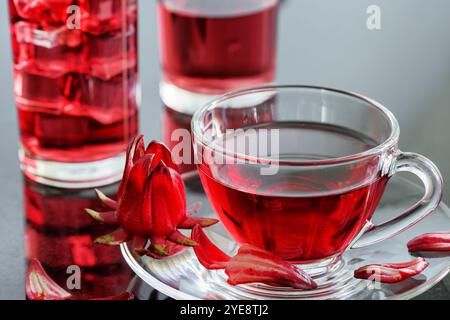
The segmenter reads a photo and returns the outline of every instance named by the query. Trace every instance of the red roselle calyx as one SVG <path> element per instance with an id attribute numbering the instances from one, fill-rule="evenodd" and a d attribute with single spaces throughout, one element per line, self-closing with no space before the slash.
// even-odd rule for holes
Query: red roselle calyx
<path id="1" fill-rule="evenodd" d="M 224 269 L 228 277 L 228 284 L 235 285 L 253 283 L 263 283 L 274 286 L 283 286 L 306 290 L 317 288 L 317 284 L 313 281 L 309 275 L 295 266 L 266 251 L 250 245 L 242 245 L 236 256 L 230 257 L 223 252 L 211 242 L 201 228 L 198 226 L 193 229 L 192 238 L 200 244 L 194 248 L 195 253 L 198 258 L 200 263 L 206 268 L 212 270 Z"/>
<path id="2" fill-rule="evenodd" d="M 376 282 L 387 283 L 397 283 L 405 280 L 415 276 L 419 274 L 429 266 L 429 264 L 424 258 L 418 258 L 412 261 L 404 263 L 384 264 L 378 264 L 368 265 L 361 268 L 355 271 L 354 276 L 359 279 L 371 280 Z"/>
<path id="3" fill-rule="evenodd" d="M 407 245 L 410 252 L 443 252 L 450 251 L 450 232 L 441 232 L 439 233 L 430 233 L 422 235 L 413 239 L 413 240 L 409 241 Z"/>
<path id="4" fill-rule="evenodd" d="M 127 156 L 124 174 L 117 196 L 117 201 L 110 199 L 99 191 L 97 193 L 100 199 L 112 211 L 106 212 L 97 212 L 89 209 L 85 210 L 95 219 L 104 223 L 113 224 L 120 226 L 114 233 L 96 239 L 97 243 L 112 245 L 117 245 L 133 237 L 141 239 L 142 247 L 136 247 L 136 251 L 140 254 L 146 254 L 155 258 L 162 258 L 172 255 L 189 246 L 196 246 L 197 242 L 182 234 L 178 229 L 191 229 L 196 225 L 207 227 L 219 222 L 214 219 L 193 218 L 187 214 L 185 190 L 183 181 L 176 165 L 172 160 L 170 151 L 161 143 L 154 141 L 145 149 L 143 135 L 135 138 L 130 144 L 127 151 Z M 150 240 L 150 247 L 146 249 L 147 238 Z"/>
<path id="5" fill-rule="evenodd" d="M 33 300 L 72 300 L 72 295 L 57 284 L 47 273 L 42 266 L 42 264 L 37 259 L 33 259 L 29 264 L 26 279 L 26 295 L 28 299 Z M 117 296 L 102 298 L 96 298 L 91 300 L 134 300 L 134 295 L 128 292 L 125 292 Z"/>

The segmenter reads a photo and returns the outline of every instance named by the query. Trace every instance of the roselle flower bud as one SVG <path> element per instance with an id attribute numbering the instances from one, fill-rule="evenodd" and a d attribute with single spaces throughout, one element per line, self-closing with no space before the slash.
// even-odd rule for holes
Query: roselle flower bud
<path id="1" fill-rule="evenodd" d="M 418 258 L 412 261 L 404 263 L 382 264 L 378 264 L 368 265 L 358 269 L 354 273 L 355 278 L 376 281 L 374 282 L 389 283 L 398 283 L 415 276 L 419 274 L 429 266 L 429 264 L 424 258 Z"/>
<path id="2" fill-rule="evenodd" d="M 193 248 L 199 261 L 204 267 L 210 270 L 224 269 L 228 279 L 228 283 L 232 285 L 255 283 L 263 283 L 274 286 L 285 286 L 304 290 L 308 290 L 317 288 L 317 284 L 313 281 L 309 275 L 299 268 L 266 251 L 250 245 L 242 245 L 236 256 L 230 257 L 223 252 L 211 242 L 199 226 L 193 228 L 192 237 L 199 245 Z"/>
<path id="3" fill-rule="evenodd" d="M 196 242 L 181 233 L 178 229 L 192 229 L 196 224 L 207 227 L 219 222 L 214 219 L 192 218 L 187 213 L 192 210 L 187 208 L 184 183 L 176 165 L 173 161 L 169 150 L 161 143 L 153 141 L 145 150 L 143 136 L 137 136 L 130 144 L 127 151 L 127 156 L 124 174 L 117 196 L 117 201 L 110 199 L 99 191 L 97 193 L 102 202 L 113 210 L 108 212 L 97 212 L 89 209 L 85 210 L 95 219 L 104 223 L 115 224 L 121 227 L 111 234 L 99 238 L 95 241 L 102 244 L 117 245 L 135 236 L 141 239 L 142 247 L 136 247 L 136 252 L 140 254 L 146 254 L 155 258 L 163 258 L 174 254 L 187 247 L 197 246 Z M 150 240 L 150 248 L 146 248 L 147 240 Z"/>
<path id="4" fill-rule="evenodd" d="M 438 233 L 428 233 L 415 238 L 413 240 L 409 241 L 407 245 L 410 252 L 445 252 L 450 251 L 450 232 L 442 232 Z"/>

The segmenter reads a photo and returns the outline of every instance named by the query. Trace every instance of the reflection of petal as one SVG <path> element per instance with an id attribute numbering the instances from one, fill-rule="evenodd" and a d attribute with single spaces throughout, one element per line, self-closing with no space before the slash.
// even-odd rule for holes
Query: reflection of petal
<path id="1" fill-rule="evenodd" d="M 41 264 L 38 260 L 34 259 L 30 263 L 28 267 L 26 283 L 26 292 L 28 299 L 33 300 L 68 300 L 72 298 L 72 295 L 63 289 L 46 273 Z"/>
<path id="2" fill-rule="evenodd" d="M 443 252 L 418 252 L 412 253 L 410 254 L 416 257 L 420 257 L 432 259 L 437 258 L 446 258 L 450 257 L 450 251 L 447 251 Z"/>

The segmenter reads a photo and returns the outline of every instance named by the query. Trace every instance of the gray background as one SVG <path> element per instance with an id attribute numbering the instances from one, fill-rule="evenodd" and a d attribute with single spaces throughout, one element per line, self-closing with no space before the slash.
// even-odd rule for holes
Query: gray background
<path id="1" fill-rule="evenodd" d="M 363 0 L 286 0 L 280 13 L 279 34 L 279 61 L 277 79 L 278 83 L 310 84 L 332 86 L 359 92 L 380 101 L 395 113 L 402 127 L 401 149 L 425 154 L 439 166 L 445 179 L 450 181 L 450 70 L 450 18 L 450 1 L 446 0 L 373 0 L 369 1 Z M 0 218 L 0 298 L 22 299 L 24 295 L 23 280 L 24 273 L 22 193 L 22 182 L 17 159 L 17 148 L 18 140 L 15 109 L 12 91 L 12 72 L 6 0 L 0 0 L 0 135 Z M 141 118 L 141 128 L 147 139 L 160 137 L 161 124 L 160 117 L 161 105 L 158 95 L 158 85 L 159 69 L 156 32 L 155 0 L 140 0 L 140 23 L 141 77 L 143 88 L 143 98 Z M 380 5 L 382 12 L 382 29 L 378 31 L 369 31 L 366 26 L 366 8 L 372 4 Z M 446 199 L 450 199 L 450 188 L 447 188 Z M 443 291 L 442 287 L 433 289 Z"/>

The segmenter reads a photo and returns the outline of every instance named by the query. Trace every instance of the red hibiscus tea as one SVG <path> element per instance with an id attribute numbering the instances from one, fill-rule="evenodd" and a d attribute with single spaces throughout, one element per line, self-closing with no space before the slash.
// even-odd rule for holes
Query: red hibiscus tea
<path id="1" fill-rule="evenodd" d="M 21 155 L 22 165 L 27 176 L 45 183 L 67 187 L 85 187 L 89 185 L 111 182 L 120 178 L 123 167 L 123 154 L 130 139 L 138 132 L 138 109 L 137 100 L 138 76 L 137 53 L 137 0 L 9 0 L 10 26 L 14 60 L 14 88 L 17 105 L 22 149 Z"/>
<path id="2" fill-rule="evenodd" d="M 384 191 L 388 178 L 376 174 L 378 161 L 374 158 L 369 158 L 346 167 L 338 166 L 320 170 L 316 167 L 279 166 L 277 174 L 269 175 L 261 175 L 261 165 L 244 163 L 238 164 L 211 164 L 203 163 L 198 166 L 204 188 L 215 210 L 232 237 L 240 244 L 248 243 L 270 251 L 289 261 L 298 262 L 312 262 L 335 256 L 345 249 L 370 219 Z M 264 154 L 265 157 L 271 156 L 285 162 L 326 160 L 348 156 L 366 151 L 376 146 L 376 142 L 365 136 L 354 131 L 337 126 L 314 123 L 286 122 L 278 123 L 269 121 L 256 127 L 245 128 L 245 132 L 253 128 L 258 136 L 262 129 L 267 129 L 269 133 L 275 128 L 279 133 L 279 149 L 277 154 Z M 245 139 L 242 132 L 235 134 L 225 135 L 220 142 L 224 145 L 237 145 Z M 245 153 L 251 155 L 251 150 Z"/>
<path id="3" fill-rule="evenodd" d="M 186 1 L 166 0 L 159 0 L 158 9 L 160 36 L 160 54 L 165 80 L 181 88 L 195 92 L 212 93 L 221 93 L 234 89 L 273 81 L 275 65 L 277 17 L 278 0 L 207 0 L 190 0 Z"/>

